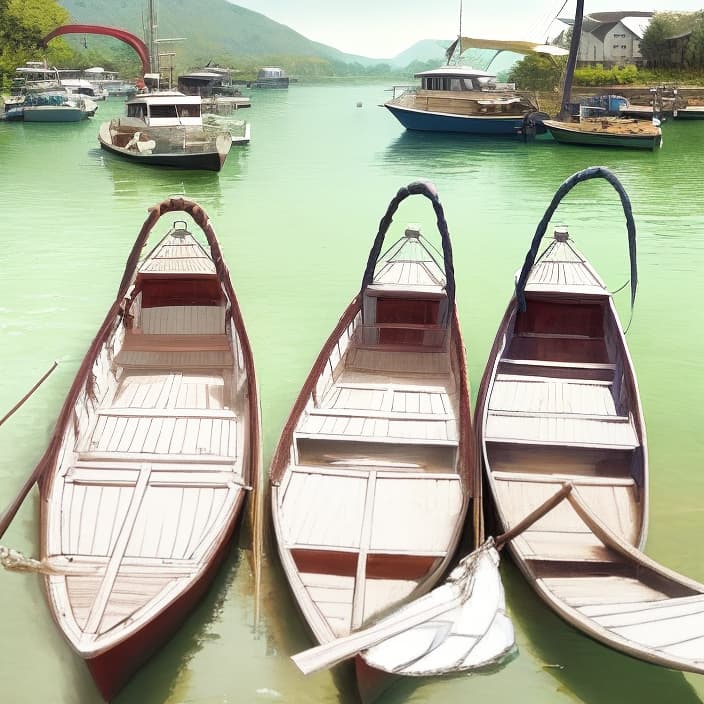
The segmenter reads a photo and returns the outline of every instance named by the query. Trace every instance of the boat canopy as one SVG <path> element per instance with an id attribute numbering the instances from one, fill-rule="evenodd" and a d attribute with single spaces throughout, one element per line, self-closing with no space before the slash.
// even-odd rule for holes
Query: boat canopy
<path id="1" fill-rule="evenodd" d="M 522 54 L 528 54 L 535 53 L 553 56 L 566 56 L 569 52 L 564 48 L 552 45 L 544 44 L 539 44 L 535 42 L 523 40 L 507 40 L 475 38 L 462 36 L 457 39 L 450 45 L 446 51 L 446 55 L 449 59 L 458 48 L 459 43 L 459 53 L 461 54 L 465 51 L 472 48 L 493 50 L 497 52 L 505 51 Z"/>
<path id="2" fill-rule="evenodd" d="M 494 78 L 495 74 L 467 66 L 445 66 L 421 72 L 415 74 L 415 77 L 441 77 L 464 78 Z"/>

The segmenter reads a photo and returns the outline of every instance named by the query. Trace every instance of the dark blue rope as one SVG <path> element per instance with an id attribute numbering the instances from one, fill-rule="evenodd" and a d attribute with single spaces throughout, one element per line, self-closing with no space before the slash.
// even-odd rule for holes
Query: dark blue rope
<path id="1" fill-rule="evenodd" d="M 611 184 L 619 195 L 625 216 L 627 229 L 630 262 L 631 310 L 635 301 L 637 282 L 636 240 L 636 229 L 630 200 L 622 184 L 610 170 L 601 166 L 593 166 L 578 172 L 566 179 L 556 192 L 550 204 L 538 225 L 522 269 L 516 284 L 516 295 L 519 311 L 526 311 L 525 288 L 529 274 L 533 266 L 542 237 L 545 233 L 550 220 L 563 197 L 575 186 L 580 182 L 595 178 L 603 178 Z"/>
<path id="2" fill-rule="evenodd" d="M 435 212 L 437 225 L 441 238 L 446 281 L 446 292 L 448 300 L 448 312 L 453 310 L 455 295 L 455 282 L 452 249 L 450 237 L 442 206 L 435 187 L 431 182 L 416 181 L 400 189 L 390 203 L 385 214 L 380 221 L 379 228 L 369 255 L 362 281 L 360 294 L 364 292 L 365 288 L 372 283 L 375 269 L 378 261 L 386 234 L 393 220 L 393 217 L 401 202 L 411 195 L 422 195 L 428 198 L 431 202 Z"/>

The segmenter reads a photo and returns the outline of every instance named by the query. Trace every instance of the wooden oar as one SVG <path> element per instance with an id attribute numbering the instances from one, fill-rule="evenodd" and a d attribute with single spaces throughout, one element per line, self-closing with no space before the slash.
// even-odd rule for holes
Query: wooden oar
<path id="1" fill-rule="evenodd" d="M 1 539 L 12 521 L 27 495 L 42 473 L 44 464 L 40 463 L 25 481 L 17 495 L 5 511 L 0 518 L 0 539 Z M 58 362 L 54 361 L 52 365 L 47 371 L 10 411 L 4 415 L 0 422 L 0 426 L 19 409 L 32 395 L 53 371 L 58 366 Z"/>
<path id="2" fill-rule="evenodd" d="M 406 606 L 401 616 L 396 619 L 391 616 L 367 628 L 354 632 L 347 636 L 313 647 L 291 657 L 301 671 L 306 674 L 330 667 L 363 651 L 385 640 L 435 618 L 460 605 L 465 597 L 460 589 L 457 596 L 442 603 L 426 608 L 420 608 L 415 612 L 411 607 L 413 602 Z M 572 482 L 564 483 L 558 491 L 511 529 L 497 538 L 494 544 L 499 548 L 514 538 L 542 517 L 569 495 L 573 487 Z M 463 560 L 468 562 L 493 542 L 489 540 Z M 416 601 L 421 604 L 423 596 Z"/>
<path id="3" fill-rule="evenodd" d="M 58 365 L 58 361 L 54 361 L 52 365 L 44 374 L 24 396 L 0 419 L 0 426 L 14 414 L 33 394 L 55 369 Z"/>
<path id="4" fill-rule="evenodd" d="M 523 532 L 556 506 L 566 497 L 571 493 L 574 486 L 571 482 L 565 482 L 559 490 L 540 505 L 512 528 L 497 537 L 494 542 L 497 550 L 501 550 L 506 544 Z"/>

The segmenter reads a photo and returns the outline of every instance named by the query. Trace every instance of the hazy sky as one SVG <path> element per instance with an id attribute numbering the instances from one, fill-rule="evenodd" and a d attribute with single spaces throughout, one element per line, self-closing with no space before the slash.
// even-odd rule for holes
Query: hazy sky
<path id="1" fill-rule="evenodd" d="M 230 0 L 235 4 L 259 12 L 276 21 L 288 26 L 310 39 L 324 43 L 346 52 L 377 58 L 390 58 L 422 39 L 448 39 L 457 36 L 460 0 L 345 0 L 343 9 L 333 0 Z M 464 0 L 462 27 L 464 36 L 544 41 L 555 15 L 570 16 L 574 14 L 575 0 L 569 0 L 562 10 L 564 0 L 483 0 Z M 634 9 L 647 10 L 697 10 L 704 8 L 704 0 L 653 0 L 653 5 L 642 4 L 635 0 L 585 0 L 585 13 L 593 12 Z M 553 24 L 552 35 L 558 31 Z"/>

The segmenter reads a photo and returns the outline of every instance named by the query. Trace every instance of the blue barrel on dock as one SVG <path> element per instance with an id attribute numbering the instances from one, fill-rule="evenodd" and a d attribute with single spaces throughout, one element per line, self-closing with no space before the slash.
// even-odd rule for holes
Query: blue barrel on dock
<path id="1" fill-rule="evenodd" d="M 607 110 L 609 114 L 614 114 L 618 115 L 621 108 L 626 108 L 629 103 L 628 99 L 623 96 L 615 95 L 608 95 L 608 101 Z"/>

